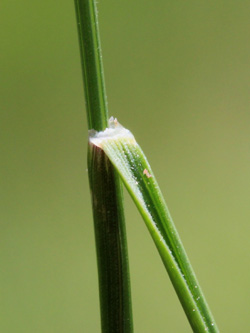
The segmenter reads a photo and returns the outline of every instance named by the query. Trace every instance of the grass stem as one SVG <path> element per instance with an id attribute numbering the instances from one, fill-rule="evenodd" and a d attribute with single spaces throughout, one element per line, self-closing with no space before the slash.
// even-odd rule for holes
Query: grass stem
<path id="1" fill-rule="evenodd" d="M 89 144 L 88 165 L 95 231 L 97 258 L 98 266 L 101 319 L 102 332 L 107 333 L 119 332 L 120 333 L 129 333 L 133 332 L 130 286 L 126 236 L 123 206 L 123 195 L 119 176 L 106 155 L 101 149 Z M 88 122 L 88 128 L 100 131 L 106 129 L 108 116 L 104 77 L 98 28 L 96 4 L 94 0 L 75 0 L 76 13 L 81 56 L 82 69 L 84 82 L 86 107 Z"/>

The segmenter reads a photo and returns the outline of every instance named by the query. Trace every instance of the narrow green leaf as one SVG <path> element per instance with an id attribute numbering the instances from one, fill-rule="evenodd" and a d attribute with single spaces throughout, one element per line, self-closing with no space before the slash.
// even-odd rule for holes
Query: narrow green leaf
<path id="1" fill-rule="evenodd" d="M 218 332 L 218 329 L 213 318 L 197 280 L 169 212 L 159 187 L 154 176 L 150 166 L 143 152 L 130 131 L 122 127 L 116 119 L 111 118 L 109 122 L 109 128 L 102 132 L 90 131 L 90 142 L 94 145 L 104 150 L 107 155 L 118 171 L 125 185 L 133 199 L 144 220 L 157 248 L 165 266 L 192 328 L 194 332 Z"/>

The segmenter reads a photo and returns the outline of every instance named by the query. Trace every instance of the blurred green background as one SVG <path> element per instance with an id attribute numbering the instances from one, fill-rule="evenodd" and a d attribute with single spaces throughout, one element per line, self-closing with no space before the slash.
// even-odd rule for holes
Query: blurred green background
<path id="1" fill-rule="evenodd" d="M 100 0 L 98 5 L 103 55 L 110 114 L 133 132 L 152 165 L 182 239 L 211 308 L 222 332 L 245 332 L 249 330 L 249 258 L 250 178 L 249 157 L 250 127 L 249 96 L 250 22 L 249 1 L 216 0 L 208 1 L 128 1 Z M 74 6 L 73 1 L 32 1 L 2 0 L 0 6 L 0 145 L 1 149 L 0 170 L 0 319 L 0 331 L 4 333 L 61 333 L 100 332 L 97 276 L 94 235 L 86 166 L 87 129 Z M 153 243 L 143 222 L 126 193 L 126 213 L 134 312 L 135 332 L 192 332 Z"/>

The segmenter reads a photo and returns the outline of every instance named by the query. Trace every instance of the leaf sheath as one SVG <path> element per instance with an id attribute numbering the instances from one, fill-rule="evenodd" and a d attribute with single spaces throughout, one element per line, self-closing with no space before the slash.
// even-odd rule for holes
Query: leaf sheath
<path id="1" fill-rule="evenodd" d="M 99 148 L 90 144 L 89 147 L 89 178 L 92 195 L 92 200 L 95 231 L 97 257 L 99 277 L 99 290 L 101 313 L 102 332 L 107 333 L 116 332 L 129 333 L 133 332 L 129 274 L 126 235 L 122 203 L 122 193 L 120 190 L 121 185 L 119 177 L 116 171 L 105 153 Z"/>

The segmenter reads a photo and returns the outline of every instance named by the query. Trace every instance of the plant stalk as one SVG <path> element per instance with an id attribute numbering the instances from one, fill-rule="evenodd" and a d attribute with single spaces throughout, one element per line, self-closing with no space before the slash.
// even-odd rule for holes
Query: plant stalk
<path id="1" fill-rule="evenodd" d="M 88 158 L 88 163 L 89 179 L 92 198 L 92 203 L 95 231 L 97 259 L 98 267 L 101 319 L 102 333 L 133 333 L 132 312 L 126 235 L 124 219 L 123 202 L 123 195 L 120 180 L 118 175 L 105 153 L 100 149 L 89 143 Z M 98 131 L 104 130 L 107 126 L 108 113 L 103 68 L 101 56 L 101 49 L 99 37 L 96 5 L 94 0 L 75 0 L 75 4 L 80 48 L 82 68 L 84 84 L 86 107 L 88 122 L 88 128 Z"/>
<path id="2" fill-rule="evenodd" d="M 101 47 L 98 28 L 97 11 L 96 5 L 94 0 L 75 0 L 75 4 L 79 39 L 84 86 L 86 107 L 88 122 L 88 129 L 94 129 L 97 131 L 102 131 L 107 127 L 108 123 L 107 98 L 105 88 L 104 74 L 102 60 Z"/>

